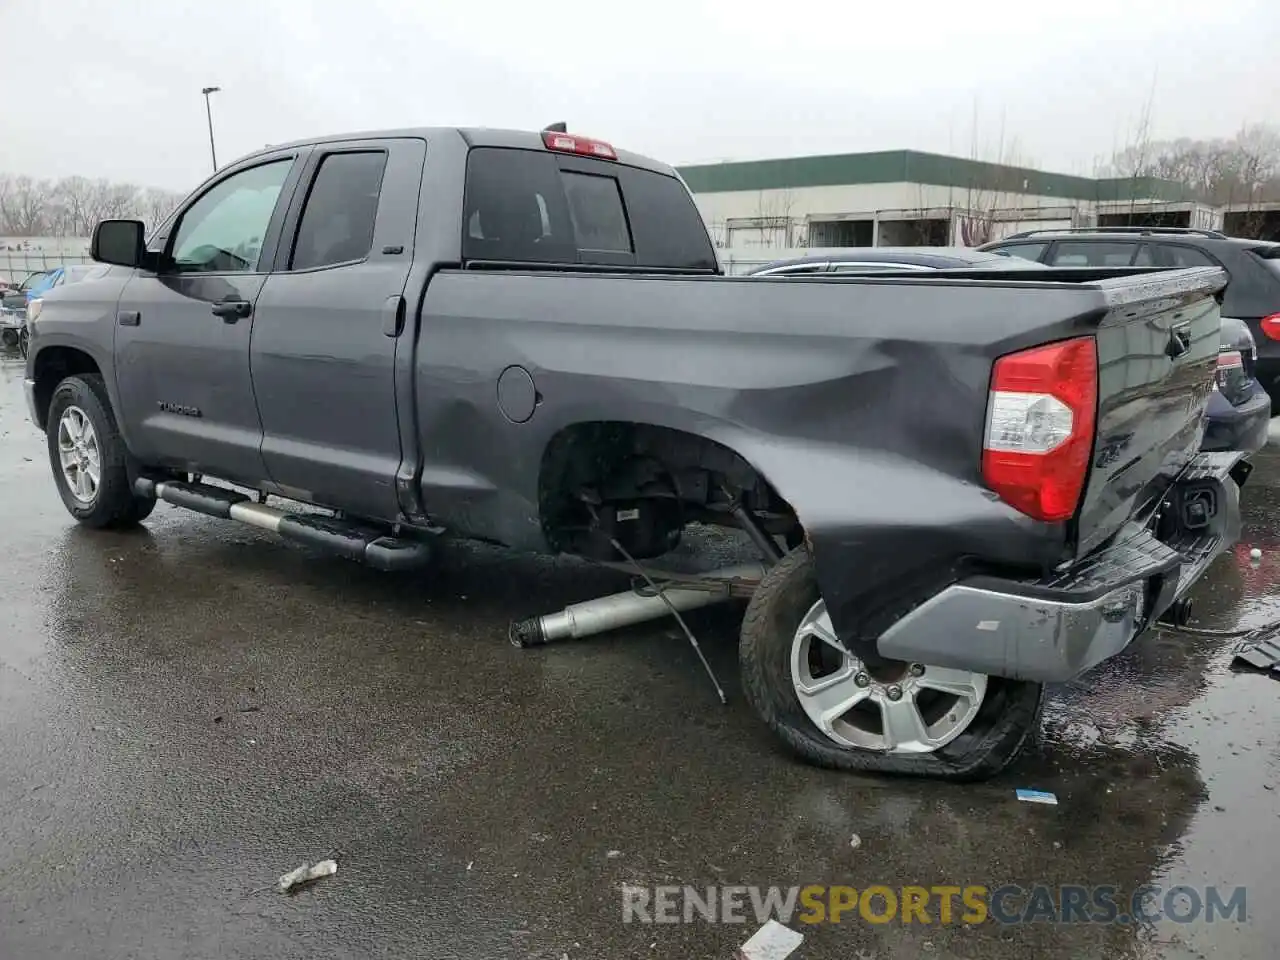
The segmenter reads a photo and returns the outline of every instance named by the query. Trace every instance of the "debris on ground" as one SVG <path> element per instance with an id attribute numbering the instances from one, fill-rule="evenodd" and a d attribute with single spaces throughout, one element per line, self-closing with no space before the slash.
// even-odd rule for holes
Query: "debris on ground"
<path id="1" fill-rule="evenodd" d="M 614 859 L 619 858 L 623 856 L 623 852 L 619 850 L 609 850 L 606 854 L 606 858 L 610 859 Z"/>
<path id="2" fill-rule="evenodd" d="M 771 918 L 748 940 L 738 948 L 734 955 L 734 960 L 784 960 L 798 948 L 804 939 L 802 934 L 792 930 Z"/>
<path id="3" fill-rule="evenodd" d="M 854 849 L 858 849 L 862 844 L 862 839 L 856 834 L 852 834 L 850 841 L 850 847 Z"/>
<path id="4" fill-rule="evenodd" d="M 1239 662 L 1256 670 L 1269 671 L 1275 678 L 1280 678 L 1280 640 L 1271 638 L 1253 643 L 1243 647 L 1236 652 L 1233 662 Z"/>
<path id="5" fill-rule="evenodd" d="M 277 891 L 281 893 L 288 893 L 293 890 L 322 878 L 335 874 L 337 870 L 336 860 L 326 859 L 313 864 L 304 863 L 294 870 L 281 876 L 277 882 Z"/>
<path id="6" fill-rule="evenodd" d="M 1015 792 L 1018 800 L 1026 802 L 1057 805 L 1058 801 L 1056 795 L 1050 792 L 1019 788 Z"/>

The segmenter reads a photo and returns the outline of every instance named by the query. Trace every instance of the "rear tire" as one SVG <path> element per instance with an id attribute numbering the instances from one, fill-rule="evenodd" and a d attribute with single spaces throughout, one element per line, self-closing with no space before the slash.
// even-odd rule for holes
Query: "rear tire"
<path id="1" fill-rule="evenodd" d="M 804 618 L 821 598 L 811 555 L 805 546 L 795 550 L 768 571 L 749 604 L 741 629 L 740 656 L 744 692 L 756 711 L 792 752 L 808 763 L 848 771 L 927 777 L 949 780 L 977 780 L 991 777 L 1012 763 L 1032 741 L 1038 731 L 1043 695 L 1042 684 L 988 677 L 980 706 L 965 730 L 932 752 L 890 752 L 852 747 L 831 738 L 812 721 L 801 704 L 793 678 L 793 643 Z"/>
<path id="2" fill-rule="evenodd" d="M 46 433 L 50 462 L 59 494 L 68 511 L 79 523 L 92 528 L 125 528 L 137 525 L 153 511 L 156 500 L 133 494 L 126 466 L 128 452 L 115 419 L 103 378 L 95 373 L 65 378 L 54 391 L 49 408 Z"/>

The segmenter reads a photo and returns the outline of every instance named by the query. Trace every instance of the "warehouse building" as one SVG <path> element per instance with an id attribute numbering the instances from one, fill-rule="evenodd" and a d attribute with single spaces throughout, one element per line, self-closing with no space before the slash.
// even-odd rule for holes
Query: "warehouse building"
<path id="1" fill-rule="evenodd" d="M 801 157 L 695 165 L 680 168 L 725 260 L 769 260 L 806 248 L 937 245 L 974 246 L 1024 230 L 1081 226 L 1142 224 L 1222 229 L 1223 211 L 1196 201 L 1184 185 L 1148 177 L 1109 179 L 1088 178 L 929 153 L 905 150 L 868 153 Z"/>

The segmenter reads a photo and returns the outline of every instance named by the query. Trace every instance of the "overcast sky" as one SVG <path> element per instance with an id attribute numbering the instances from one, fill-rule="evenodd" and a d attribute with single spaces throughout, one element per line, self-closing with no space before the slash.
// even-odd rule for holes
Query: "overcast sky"
<path id="1" fill-rule="evenodd" d="M 1023 162 L 1067 172 L 1092 173 L 1093 160 L 1129 140 L 1153 88 L 1152 130 L 1155 137 L 1227 135 L 1246 122 L 1280 123 L 1280 3 L 1275 0 L 1069 0 L 927 0 L 767 3 L 666 0 L 518 2 L 511 0 L 0 0 L 0 171 L 51 177 L 80 174 L 185 190 L 209 173 L 209 149 L 201 86 L 217 85 L 212 114 L 221 162 L 268 144 L 324 133 L 436 124 L 534 128 L 565 119 L 573 129 L 674 163 L 912 147 L 974 156 L 974 111 L 977 104 L 977 156 L 998 160 L 1001 128 Z"/>

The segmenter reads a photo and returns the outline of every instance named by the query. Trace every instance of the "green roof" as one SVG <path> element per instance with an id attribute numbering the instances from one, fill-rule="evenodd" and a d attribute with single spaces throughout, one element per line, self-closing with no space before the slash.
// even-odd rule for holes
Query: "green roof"
<path id="1" fill-rule="evenodd" d="M 839 185 L 909 182 L 978 190 L 995 190 L 1079 200 L 1127 200 L 1134 196 L 1170 200 L 1194 199 L 1190 190 L 1182 184 L 1147 177 L 1096 179 L 923 152 L 904 150 L 866 153 L 799 157 L 694 165 L 678 168 L 693 193 L 737 192 Z"/>

